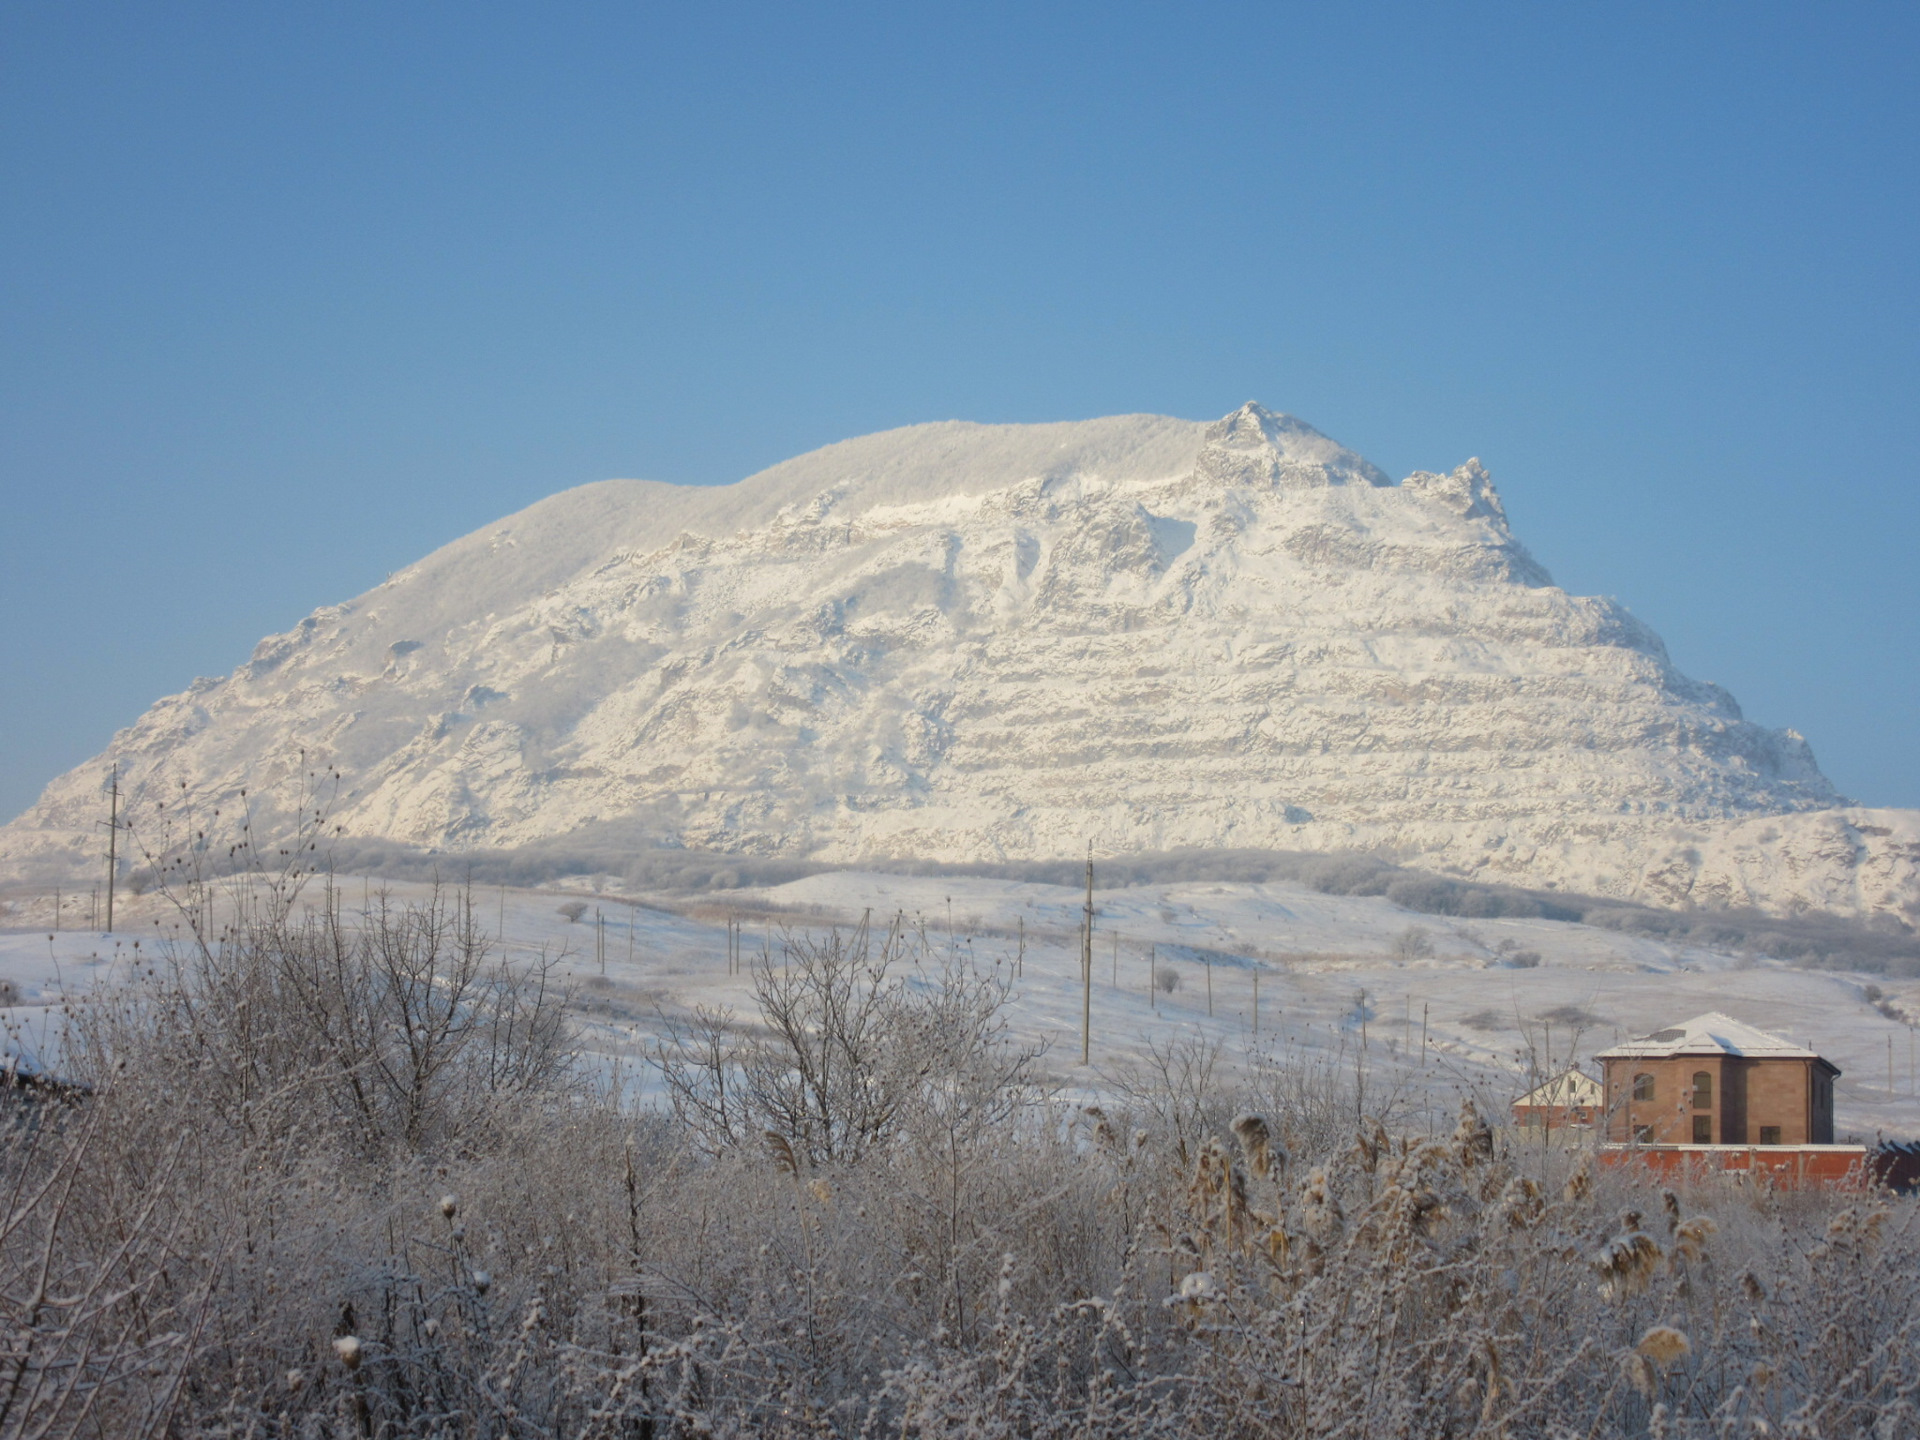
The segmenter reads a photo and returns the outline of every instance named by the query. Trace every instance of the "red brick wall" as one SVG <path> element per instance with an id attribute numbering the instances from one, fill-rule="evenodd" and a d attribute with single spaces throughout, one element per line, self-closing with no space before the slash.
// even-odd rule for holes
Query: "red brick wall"
<path id="1" fill-rule="evenodd" d="M 1781 1144 L 1826 1144 L 1832 1142 L 1831 1083 L 1815 1061 L 1789 1058 L 1754 1059 L 1720 1056 L 1684 1056 L 1665 1059 L 1614 1059 L 1603 1062 L 1607 1114 L 1606 1139 L 1618 1143 L 1632 1143 L 1640 1127 L 1650 1128 L 1647 1144 L 1696 1144 L 1695 1118 L 1705 1117 L 1711 1144 L 1759 1144 L 1762 1126 L 1779 1126 Z M 1632 1100 L 1633 1078 L 1641 1073 L 1654 1076 L 1655 1094 L 1651 1103 Z M 1694 1076 L 1703 1071 L 1712 1077 L 1711 1104 L 1696 1107 Z"/>

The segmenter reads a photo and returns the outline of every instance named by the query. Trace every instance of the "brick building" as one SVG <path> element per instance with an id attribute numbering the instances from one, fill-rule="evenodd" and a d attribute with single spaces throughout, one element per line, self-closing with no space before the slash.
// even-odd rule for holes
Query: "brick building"
<path id="1" fill-rule="evenodd" d="M 1601 1085 L 1576 1068 L 1548 1080 L 1514 1102 L 1511 1107 L 1513 1122 L 1518 1126 L 1537 1129 L 1590 1128 L 1603 1111 L 1603 1097 Z"/>
<path id="2" fill-rule="evenodd" d="M 1745 1146 L 1803 1146 L 1833 1144 L 1833 1080 L 1842 1072 L 1815 1052 L 1715 1012 L 1619 1045 L 1595 1055 L 1603 1068 L 1605 1140 L 1615 1144 Z"/>

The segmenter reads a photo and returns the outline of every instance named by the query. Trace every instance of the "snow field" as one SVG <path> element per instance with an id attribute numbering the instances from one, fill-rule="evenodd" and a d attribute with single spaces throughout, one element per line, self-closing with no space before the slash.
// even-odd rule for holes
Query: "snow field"
<path id="1" fill-rule="evenodd" d="M 1457 920 L 1406 912 L 1381 899 L 1328 896 L 1286 884 L 1172 883 L 1096 891 L 1090 1067 L 1080 1066 L 1082 891 L 1044 884 L 840 871 L 779 886 L 690 896 L 630 894 L 608 880 L 579 879 L 541 890 L 474 888 L 474 915 L 517 965 L 546 958 L 573 987 L 580 1048 L 636 1096 L 651 1097 L 653 1073 L 644 1060 L 670 1018 L 699 1006 L 730 1011 L 742 1026 L 754 1022 L 750 967 L 780 956 L 783 932 L 900 923 L 920 932 L 930 956 L 1009 978 L 1008 1020 L 1018 1040 L 1046 1044 L 1045 1069 L 1067 1093 L 1097 1099 L 1117 1074 L 1180 1039 L 1217 1043 L 1230 1066 L 1279 1055 L 1353 1067 L 1447 1111 L 1463 1091 L 1498 1115 L 1537 1071 L 1583 1061 L 1615 1041 L 1715 1008 L 1814 1048 L 1841 1067 L 1835 1117 L 1841 1135 L 1920 1135 L 1915 1030 L 1897 1016 L 1920 1016 L 1920 986 L 1879 976 L 1807 969 L 1547 920 Z M 51 895 L 16 895 L 0 904 L 0 1043 L 26 1067 L 57 1069 L 60 1005 L 136 964 L 161 962 L 182 921 L 163 896 L 124 897 L 116 935 L 42 927 L 53 915 Z M 337 882 L 347 909 L 424 899 L 429 887 L 350 877 Z M 1172 992 L 1150 989 L 1150 975 L 1179 977 Z M 911 984 L 937 983 L 937 974 L 905 975 Z M 560 909 L 584 904 L 577 922 Z M 1252 1015 L 1258 975 L 1259 1033 Z"/>

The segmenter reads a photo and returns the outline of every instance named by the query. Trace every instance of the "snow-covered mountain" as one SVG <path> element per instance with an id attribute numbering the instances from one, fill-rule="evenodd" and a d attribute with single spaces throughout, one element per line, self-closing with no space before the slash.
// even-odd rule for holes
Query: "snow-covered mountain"
<path id="1" fill-rule="evenodd" d="M 1024 858 L 1197 846 L 1378 850 L 1437 870 L 1655 901 L 1920 917 L 1920 814 L 1854 809 L 1834 793 L 1799 735 L 1748 724 L 1727 692 L 1676 672 L 1656 636 L 1613 601 L 1567 595 L 1512 536 L 1493 484 L 1479 462 L 1398 482 L 1307 425 L 1250 404 L 1213 425 L 1148 415 L 1035 426 L 927 424 L 835 444 L 724 488 L 613 480 L 564 492 L 448 545 L 359 599 L 317 611 L 232 673 L 163 700 L 0 833 L 9 869 L 93 868 L 107 764 L 116 760 L 136 818 L 166 801 L 232 822 L 244 786 L 262 829 L 295 801 L 304 768 L 337 766 L 344 780 L 331 820 L 351 834 L 455 851 L 612 832 L 645 843 L 850 860 Z"/>

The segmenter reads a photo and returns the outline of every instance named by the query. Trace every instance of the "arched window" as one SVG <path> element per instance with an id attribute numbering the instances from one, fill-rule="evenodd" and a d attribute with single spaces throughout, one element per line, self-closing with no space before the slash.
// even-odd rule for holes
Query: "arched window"
<path id="1" fill-rule="evenodd" d="M 1632 1097 L 1634 1101 L 1652 1101 L 1655 1097 L 1655 1082 L 1653 1074 L 1641 1073 L 1633 1076 L 1632 1089 Z"/>
<path id="2" fill-rule="evenodd" d="M 1693 1074 L 1693 1104 L 1695 1108 L 1712 1108 L 1712 1073 L 1703 1071 Z"/>

